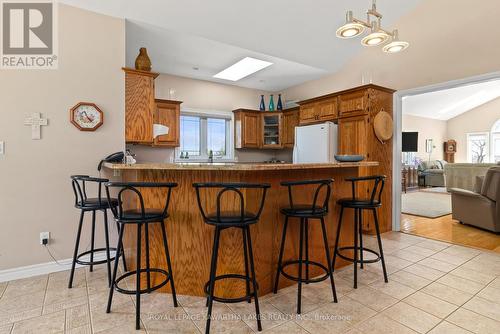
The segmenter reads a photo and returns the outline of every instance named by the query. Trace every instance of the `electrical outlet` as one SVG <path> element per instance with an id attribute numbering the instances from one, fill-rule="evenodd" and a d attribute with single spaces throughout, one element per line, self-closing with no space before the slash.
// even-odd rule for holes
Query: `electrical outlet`
<path id="1" fill-rule="evenodd" d="M 4 141 L 0 141 L 0 155 L 4 155 L 5 153 L 5 145 Z"/>
<path id="2" fill-rule="evenodd" d="M 40 235 L 40 243 L 41 245 L 45 245 L 49 244 L 50 238 L 50 232 L 41 232 Z"/>

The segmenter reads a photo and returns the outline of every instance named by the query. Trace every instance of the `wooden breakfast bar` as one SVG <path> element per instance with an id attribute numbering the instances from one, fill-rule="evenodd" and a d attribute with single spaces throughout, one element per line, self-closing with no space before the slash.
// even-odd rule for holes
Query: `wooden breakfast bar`
<path id="1" fill-rule="evenodd" d="M 209 277 L 214 228 L 204 223 L 198 207 L 195 190 L 192 185 L 195 182 L 235 182 L 268 183 L 272 186 L 268 191 L 260 221 L 251 227 L 257 281 L 259 285 L 259 294 L 264 295 L 271 292 L 276 273 L 279 249 L 284 219 L 280 213 L 280 208 L 288 205 L 288 196 L 287 189 L 279 184 L 283 181 L 291 181 L 333 178 L 332 195 L 330 199 L 330 210 L 326 219 L 326 225 L 330 248 L 333 253 L 339 214 L 339 210 L 335 204 L 339 198 L 352 196 L 350 182 L 346 182 L 345 178 L 366 175 L 379 162 L 369 161 L 354 163 L 290 164 L 202 163 L 187 163 L 179 164 L 155 163 L 127 165 L 106 163 L 104 167 L 120 176 L 122 181 L 161 182 L 176 182 L 179 186 L 173 190 L 169 211 L 170 216 L 165 222 L 177 294 L 204 296 L 203 288 Z M 244 258 L 242 250 L 242 233 L 236 229 L 227 229 L 221 235 L 221 243 L 217 268 L 217 274 L 232 273 L 244 273 Z M 152 224 L 150 228 L 150 255 L 152 267 L 167 268 L 159 224 Z M 326 262 L 320 224 L 311 221 L 309 235 L 309 259 L 321 263 Z M 298 241 L 299 235 L 298 220 L 290 219 L 284 255 L 284 260 L 298 258 Z M 245 284 L 241 281 L 228 279 L 216 283 L 216 295 L 227 297 L 245 295 Z M 136 227 L 126 226 L 124 243 L 127 262 L 132 270 L 135 262 Z M 142 192 L 146 208 L 160 208 L 164 203 L 165 195 L 161 190 L 144 188 Z M 340 246 L 353 243 L 353 227 L 346 222 L 352 221 L 352 210 L 347 210 L 344 214 L 345 223 L 342 227 Z M 302 204 L 310 203 L 313 196 L 313 188 L 305 188 L 295 195 L 298 203 L 302 200 Z M 203 205 L 212 213 L 215 203 L 215 192 Z M 244 193 L 245 201 L 250 207 L 259 205 L 258 200 Z M 231 209 L 240 203 L 229 198 L 223 202 L 226 209 Z M 292 281 L 282 278 L 280 282 L 280 288 L 291 285 Z M 311 266 L 311 276 L 324 274 L 318 269 Z M 128 207 L 137 207 L 137 203 L 130 199 Z M 166 284 L 161 291 L 169 292 L 170 288 Z M 348 264 L 337 260 L 337 267 Z M 289 268 L 289 272 L 295 276 L 294 268 Z M 380 210 L 389 210 L 391 206 L 387 205 Z"/>

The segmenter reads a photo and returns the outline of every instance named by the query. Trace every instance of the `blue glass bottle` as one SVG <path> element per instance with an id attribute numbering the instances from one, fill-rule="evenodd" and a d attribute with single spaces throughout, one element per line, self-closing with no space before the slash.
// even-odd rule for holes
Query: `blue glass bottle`
<path id="1" fill-rule="evenodd" d="M 264 95 L 261 95 L 260 108 L 259 106 L 260 111 L 265 111 L 265 106 Z"/>
<path id="2" fill-rule="evenodd" d="M 273 94 L 271 94 L 270 97 L 269 106 L 268 110 L 270 111 L 274 111 L 275 109 Z"/>
<path id="3" fill-rule="evenodd" d="M 279 111 L 283 110 L 282 100 L 281 98 L 281 94 L 278 95 L 277 110 Z"/>

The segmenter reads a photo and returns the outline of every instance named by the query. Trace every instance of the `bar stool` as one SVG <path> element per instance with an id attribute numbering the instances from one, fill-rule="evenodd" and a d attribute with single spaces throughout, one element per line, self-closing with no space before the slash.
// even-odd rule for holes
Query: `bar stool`
<path id="1" fill-rule="evenodd" d="M 337 255 L 343 259 L 353 263 L 354 267 L 354 288 L 357 289 L 357 262 L 362 270 L 364 263 L 373 263 L 381 261 L 385 283 L 389 282 L 388 281 L 384 258 L 377 213 L 377 208 L 382 207 L 381 196 L 385 182 L 386 176 L 369 176 L 365 177 L 358 177 L 345 179 L 351 183 L 352 198 L 344 198 L 337 201 L 341 208 L 334 252 L 333 262 L 332 267 L 334 268 Z M 376 230 L 379 252 L 363 247 L 362 230 L 362 218 L 363 210 L 368 210 L 372 211 Z M 339 239 L 341 228 L 343 213 L 345 208 L 350 208 L 355 210 L 354 233 L 354 246 L 338 247 Z M 370 198 L 366 199 L 356 197 L 356 184 L 359 182 L 370 182 L 373 181 Z M 363 260 L 363 253 L 365 251 L 376 255 L 376 259 Z M 354 258 L 347 257 L 340 252 L 344 250 L 354 250 Z M 358 249 L 360 254 L 360 258 L 358 261 Z M 358 244 L 358 234 L 359 236 L 359 247 Z"/>
<path id="2" fill-rule="evenodd" d="M 116 207 L 118 201 L 113 198 L 109 201 L 102 197 L 102 184 L 110 181 L 107 179 L 91 177 L 87 175 L 71 175 L 73 192 L 75 196 L 75 202 L 74 206 L 81 211 L 78 230 L 76 239 L 68 288 L 72 288 L 75 268 L 76 264 L 85 265 L 90 266 L 90 272 L 94 271 L 92 266 L 107 263 L 108 280 L 108 284 L 111 285 L 111 262 L 123 254 L 123 250 L 116 252 L 116 249 L 109 247 L 109 236 L 108 229 L 107 210 L 112 207 Z M 92 212 L 91 250 L 78 254 L 82 228 L 85 212 L 93 211 Z M 96 211 L 102 211 L 104 216 L 105 248 L 94 248 Z M 97 184 L 98 194 L 97 198 L 87 198 L 87 183 Z M 94 261 L 94 253 L 106 251 L 106 259 L 102 260 Z M 85 261 L 80 258 L 90 254 L 90 261 Z M 126 264 L 124 255 L 122 257 L 124 269 L 126 270 Z M 110 256 L 110 251 L 115 251 L 115 257 Z M 118 234 L 120 229 L 118 223 L 116 223 Z"/>
<path id="3" fill-rule="evenodd" d="M 307 284 L 320 282 L 330 278 L 334 302 L 337 302 L 336 288 L 334 283 L 332 265 L 330 257 L 330 252 L 324 220 L 324 218 L 328 213 L 328 205 L 331 192 L 331 187 L 332 179 L 314 180 L 303 181 L 281 182 L 281 185 L 288 187 L 289 202 L 290 206 L 280 210 L 285 217 L 285 221 L 283 229 L 279 255 L 277 272 L 273 292 L 277 293 L 280 275 L 282 275 L 291 280 L 298 282 L 298 291 L 297 314 L 301 314 L 301 294 L 303 282 Z M 309 235 L 309 219 L 318 219 L 321 223 L 327 266 L 320 263 L 309 260 L 309 247 L 308 243 Z M 291 260 L 283 262 L 283 255 L 289 218 L 300 218 L 299 247 L 299 260 Z M 292 187 L 317 185 L 312 202 L 312 204 L 294 204 Z M 309 264 L 318 267 L 325 271 L 325 275 L 317 278 L 309 278 Z M 298 264 L 298 277 L 293 276 L 285 272 L 286 266 Z M 326 189 L 325 199 L 321 206 L 316 205 L 322 188 Z M 302 269 L 303 264 L 305 264 L 305 278 L 303 278 Z M 305 248 L 305 261 L 303 258 L 304 246 Z"/>
<path id="4" fill-rule="evenodd" d="M 110 188 L 118 188 L 118 206 L 112 208 L 114 218 L 121 226 L 118 241 L 118 249 L 123 248 L 123 232 L 126 225 L 137 225 L 136 262 L 136 269 L 125 273 L 117 278 L 118 262 L 115 262 L 109 294 L 106 313 L 110 313 L 111 309 L 113 294 L 114 290 L 122 293 L 136 296 L 136 329 L 140 330 L 140 298 L 141 294 L 150 293 L 164 286 L 170 281 L 174 307 L 178 307 L 168 246 L 164 220 L 169 217 L 168 210 L 172 189 L 177 187 L 177 183 L 120 182 L 109 182 L 105 185 L 108 199 L 112 200 L 110 196 Z M 149 243 L 149 224 L 157 223 L 161 225 L 162 236 L 168 271 L 160 268 L 150 268 Z M 159 188 L 167 189 L 165 204 L 162 209 L 145 208 L 142 194 L 138 188 Z M 131 198 L 136 198 L 139 208 L 125 210 L 123 207 L 123 196 L 128 193 Z M 134 275 L 136 276 L 136 286 L 135 290 L 131 290 L 120 287 L 119 284 L 124 279 Z M 145 237 L 146 268 L 141 268 L 141 251 L 142 227 L 144 227 Z M 161 274 L 166 278 L 155 286 L 151 286 L 151 273 Z M 147 287 L 141 290 L 141 273 L 146 273 Z"/>
<path id="5" fill-rule="evenodd" d="M 213 247 L 209 282 L 205 284 L 205 292 L 207 296 L 207 302 L 208 310 L 205 333 L 210 333 L 210 326 L 213 302 L 234 303 L 245 301 L 251 302 L 253 296 L 255 299 L 255 306 L 257 321 L 258 331 L 262 331 L 260 311 L 258 300 L 258 286 L 256 281 L 250 229 L 250 225 L 257 223 L 259 221 L 263 208 L 267 190 L 271 186 L 267 184 L 232 183 L 194 183 L 193 186 L 196 190 L 198 205 L 204 221 L 207 224 L 215 226 L 215 231 Z M 243 239 L 243 247 L 245 262 L 245 275 L 233 274 L 216 275 L 220 236 L 221 231 L 228 228 L 241 228 Z M 246 286 L 246 295 L 238 298 L 223 298 L 214 295 L 215 281 L 229 278 L 245 280 Z M 207 213 L 203 207 L 201 200 L 200 190 L 209 188 L 218 189 L 216 200 L 216 213 Z M 246 211 L 245 201 L 243 197 L 242 191 L 253 190 L 257 191 L 262 190 L 260 205 L 258 211 L 254 213 Z M 240 209 L 236 211 L 222 211 L 222 196 L 227 193 L 234 193 L 238 199 Z M 252 291 L 250 288 L 250 281 L 252 284 Z"/>

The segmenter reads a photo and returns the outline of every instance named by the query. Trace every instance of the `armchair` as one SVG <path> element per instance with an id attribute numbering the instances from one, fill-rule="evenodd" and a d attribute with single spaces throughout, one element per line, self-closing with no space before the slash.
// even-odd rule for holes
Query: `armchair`
<path id="1" fill-rule="evenodd" d="M 458 220 L 462 223 L 489 230 L 493 232 L 500 232 L 500 167 L 490 167 L 483 178 L 479 177 L 476 178 L 476 183 L 475 190 L 479 192 L 456 188 L 451 188 L 450 190 L 452 197 L 452 218 Z"/>

